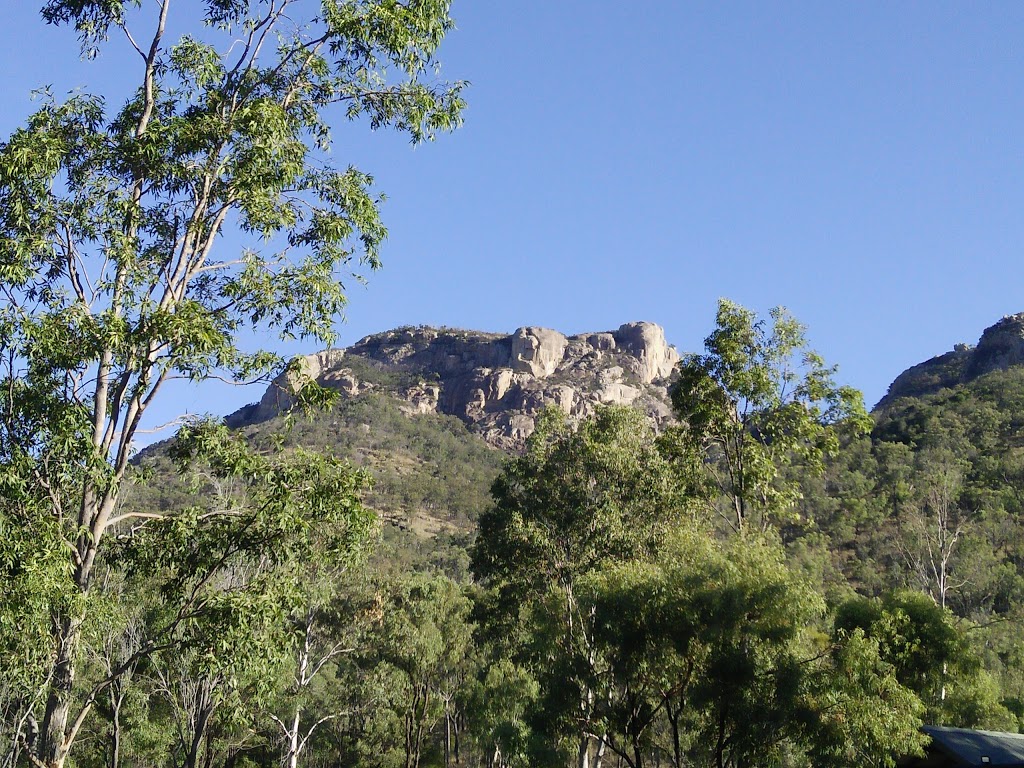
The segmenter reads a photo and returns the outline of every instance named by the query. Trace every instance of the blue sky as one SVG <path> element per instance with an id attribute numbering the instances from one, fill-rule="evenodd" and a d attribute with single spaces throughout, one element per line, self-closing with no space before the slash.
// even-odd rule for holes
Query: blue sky
<path id="1" fill-rule="evenodd" d="M 813 345 L 873 404 L 902 369 L 977 336 L 1003 315 L 1024 310 L 1021 255 L 1024 242 L 1024 3 L 722 3 L 454 0 L 458 28 L 440 52 L 446 77 L 472 81 L 464 129 L 413 149 L 402 138 L 339 123 L 334 159 L 370 171 L 390 198 L 383 211 L 391 233 L 381 272 L 353 290 L 342 344 L 401 324 L 434 324 L 510 332 L 520 325 L 543 325 L 569 333 L 608 329 L 639 318 L 658 322 L 681 351 L 696 351 L 712 326 L 717 299 L 724 296 L 762 312 L 781 303 L 807 324 Z M 50 83 L 59 94 L 79 85 L 114 94 L 134 83 L 136 62 L 111 55 L 92 63 L 79 61 L 72 32 L 43 26 L 32 2 L 9 3 L 0 55 L 4 78 L 0 130 L 6 135 L 30 112 L 29 90 Z M 260 392 L 213 388 L 176 392 L 168 410 L 224 413 L 259 397 Z"/>

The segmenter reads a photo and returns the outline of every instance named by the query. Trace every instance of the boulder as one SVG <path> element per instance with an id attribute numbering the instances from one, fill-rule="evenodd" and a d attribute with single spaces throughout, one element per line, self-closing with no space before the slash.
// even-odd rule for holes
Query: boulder
<path id="1" fill-rule="evenodd" d="M 409 389 L 405 394 L 405 404 L 401 406 L 403 411 L 409 414 L 425 414 L 437 411 L 440 392 L 440 386 L 428 384 L 420 384 Z"/>
<path id="2" fill-rule="evenodd" d="M 491 401 L 498 401 L 502 399 L 512 386 L 513 382 L 513 371 L 508 368 L 502 368 L 490 374 L 488 381 L 488 388 L 487 399 Z"/>
<path id="3" fill-rule="evenodd" d="M 616 346 L 615 336 L 612 333 L 602 332 L 588 335 L 587 340 L 590 346 L 599 351 L 605 351 L 614 350 Z"/>
<path id="4" fill-rule="evenodd" d="M 643 383 L 648 384 L 657 379 L 669 377 L 680 358 L 678 352 L 667 344 L 661 326 L 647 322 L 635 322 L 622 325 L 614 334 L 615 341 L 619 347 L 627 349 L 639 362 L 637 373 Z"/>
<path id="5" fill-rule="evenodd" d="M 271 383 L 261 399 L 252 418 L 256 421 L 268 419 L 279 413 L 289 410 L 295 405 L 295 393 L 305 382 L 322 380 L 326 372 L 334 370 L 340 365 L 346 353 L 345 349 L 326 350 L 292 360 L 291 370 L 287 370 L 276 377 Z"/>
<path id="6" fill-rule="evenodd" d="M 562 334 L 553 330 L 534 327 L 525 327 L 517 330 L 512 339 L 511 367 L 514 371 L 527 372 L 538 378 L 544 378 L 551 375 L 562 360 L 569 340 Z"/>
<path id="7" fill-rule="evenodd" d="M 571 386 L 565 385 L 559 385 L 545 393 L 552 403 L 567 414 L 572 414 L 574 402 L 576 398 L 576 392 Z"/>
<path id="8" fill-rule="evenodd" d="M 635 387 L 620 383 L 613 382 L 605 385 L 598 393 L 598 398 L 602 403 L 620 405 L 630 405 L 640 396 L 641 390 Z"/>

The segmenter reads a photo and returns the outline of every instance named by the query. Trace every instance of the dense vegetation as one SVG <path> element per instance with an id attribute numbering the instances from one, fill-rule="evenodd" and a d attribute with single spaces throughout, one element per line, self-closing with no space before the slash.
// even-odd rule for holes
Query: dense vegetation
<path id="1" fill-rule="evenodd" d="M 375 269 L 384 232 L 370 176 L 326 164 L 329 110 L 422 140 L 460 122 L 462 86 L 435 80 L 433 54 L 452 25 L 446 0 L 324 0 L 313 15 L 297 0 L 212 0 L 199 4 L 203 33 L 167 40 L 171 1 L 48 0 L 42 17 L 75 28 L 87 59 L 117 38 L 139 57 L 141 80 L 114 112 L 103 94 L 44 95 L 39 110 L 0 147 L 0 758 L 3 768 L 287 766 L 732 766 L 881 766 L 922 749 L 921 722 L 1020 730 L 1024 716 L 1022 511 L 1021 368 L 992 373 L 953 388 L 889 402 L 874 418 L 805 342 L 802 326 L 781 309 L 764 321 L 724 301 L 703 354 L 683 358 L 671 393 L 678 424 L 660 435 L 633 410 L 607 407 L 576 426 L 554 411 L 543 416 L 523 453 L 504 462 L 451 418 L 407 415 L 386 389 L 408 383 L 407 372 L 366 368 L 379 390 L 342 402 L 312 381 L 291 394 L 297 411 L 238 431 L 214 420 L 187 421 L 172 442 L 132 462 L 140 421 L 168 379 L 267 378 L 284 364 L 271 350 L 245 351 L 253 328 L 330 344 L 345 298 L 338 276 L 358 264 Z M 251 243 L 241 254 L 215 255 L 225 228 Z"/>
<path id="2" fill-rule="evenodd" d="M 608 407 L 574 428 L 556 410 L 543 416 L 523 455 L 505 461 L 450 417 L 405 414 L 383 387 L 311 413 L 232 429 L 197 422 L 137 462 L 125 506 L 134 515 L 99 566 L 103 575 L 92 596 L 72 703 L 83 716 L 70 760 L 77 766 L 320 765 L 407 766 L 884 765 L 922 748 L 921 723 L 1019 730 L 1024 710 L 1018 631 L 1021 595 L 1018 405 L 1024 396 L 1024 371 L 1012 368 L 927 397 L 898 400 L 869 420 L 856 392 L 833 384 L 833 371 L 806 348 L 802 327 L 782 311 L 763 321 L 724 301 L 704 354 L 684 357 L 672 395 L 680 425 L 658 436 L 637 411 Z M 6 763 L 27 766 L 36 734 L 46 637 L 7 635 L 11 673 L 0 691 Z M 26 574 L 10 581 L 9 599 L 37 600 L 46 583 Z"/>
<path id="3" fill-rule="evenodd" d="M 346 119 L 400 132 L 416 143 L 461 123 L 462 84 L 442 81 L 434 55 L 452 25 L 448 0 L 251 0 L 143 3 L 139 0 L 45 0 L 40 16 L 77 34 L 85 62 L 118 45 L 134 63 L 136 78 L 121 93 L 77 89 L 64 99 L 44 89 L 27 122 L 0 145 L 0 471 L 0 647 L 5 754 L 49 768 L 62 768 L 95 739 L 87 729 L 107 705 L 120 724 L 122 690 L 138 665 L 160 664 L 160 654 L 183 644 L 206 650 L 179 654 L 152 673 L 165 679 L 180 750 L 161 753 L 196 765 L 202 738 L 223 696 L 241 696 L 229 683 L 266 658 L 231 652 L 238 639 L 281 628 L 283 618 L 317 615 L 298 586 L 302 572 L 358 553 L 367 534 L 366 517 L 355 496 L 362 477 L 340 462 L 314 453 L 259 456 L 205 424 L 187 424 L 178 447 L 180 461 L 206 460 L 213 488 L 175 508 L 128 509 L 123 506 L 138 429 L 172 379 L 247 381 L 276 374 L 283 362 L 274 350 L 253 346 L 269 335 L 330 345 L 346 300 L 344 280 L 378 265 L 385 234 L 372 176 L 331 158 L 331 127 Z M 125 618 L 147 629 L 97 658 L 96 634 L 126 601 L 154 612 Z M 304 402 L 326 404 L 328 393 L 314 384 L 301 389 Z M 160 580 L 162 600 L 137 593 L 150 575 Z M 111 760 L 120 760 L 122 741 L 117 728 Z M 270 681 L 259 679 L 250 694 L 258 698 Z M 186 685 L 173 669 L 193 672 Z"/>

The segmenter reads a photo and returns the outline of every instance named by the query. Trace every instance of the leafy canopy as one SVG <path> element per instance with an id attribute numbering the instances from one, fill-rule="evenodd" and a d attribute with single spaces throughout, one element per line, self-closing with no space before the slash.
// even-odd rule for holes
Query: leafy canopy
<path id="1" fill-rule="evenodd" d="M 871 424 L 858 390 L 834 383 L 836 368 L 827 366 L 822 357 L 808 347 L 803 326 L 781 307 L 770 311 L 770 326 L 750 311 L 724 299 L 719 302 L 716 328 L 705 340 L 705 355 L 691 354 L 683 357 L 672 393 L 673 407 L 682 424 L 675 434 L 677 449 L 698 465 L 696 490 L 710 501 L 724 495 L 728 506 L 722 517 L 737 531 L 752 523 L 762 526 L 790 518 L 799 493 L 796 483 L 785 480 L 785 469 L 793 463 L 817 473 L 823 468 L 823 459 L 838 452 L 840 432 L 865 433 Z"/>
<path id="2" fill-rule="evenodd" d="M 25 597 L 34 611 L 24 630 L 7 615 L 18 606 L 0 601 L 0 646 L 31 657 L 49 633 L 40 674 L 25 683 L 32 697 L 47 699 L 36 756 L 46 766 L 62 766 L 81 726 L 70 714 L 90 590 L 112 532 L 122 534 L 153 522 L 154 513 L 121 512 L 122 488 L 140 423 L 170 379 L 249 381 L 271 375 L 284 362 L 270 350 L 253 348 L 253 338 L 269 335 L 331 343 L 345 306 L 345 280 L 378 267 L 385 231 L 378 210 L 382 198 L 367 172 L 330 161 L 331 123 L 343 118 L 401 132 L 417 143 L 460 124 L 462 83 L 447 84 L 436 75 L 435 52 L 452 25 L 448 0 L 219 0 L 143 3 L 139 0 L 49 0 L 41 6 L 44 21 L 74 28 L 87 60 L 118 42 L 136 57 L 138 80 L 125 99 L 84 89 L 63 99 L 43 90 L 40 107 L 0 147 L 0 486 L 14 503 L 0 509 L 0 526 L 14 530 L 0 547 L 1 574 L 21 581 L 12 561 L 39 568 L 38 589 Z M 226 250 L 228 232 L 243 244 Z"/>

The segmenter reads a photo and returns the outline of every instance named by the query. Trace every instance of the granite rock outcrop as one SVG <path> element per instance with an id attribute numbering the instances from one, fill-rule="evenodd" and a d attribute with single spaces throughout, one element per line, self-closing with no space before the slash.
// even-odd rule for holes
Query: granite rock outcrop
<path id="1" fill-rule="evenodd" d="M 456 416 L 489 443 L 505 450 L 518 450 L 535 428 L 537 415 L 550 405 L 561 409 L 573 420 L 583 419 L 602 403 L 633 405 L 645 411 L 657 427 L 672 421 L 667 388 L 680 354 L 666 342 L 662 327 L 646 321 L 622 324 L 617 330 L 566 336 L 549 328 L 523 327 L 509 335 L 425 327 L 408 327 L 369 336 L 346 349 L 320 352 L 298 360 L 272 383 L 260 401 L 229 416 L 228 423 L 236 426 L 268 419 L 294 405 L 294 388 L 308 377 L 338 391 L 342 397 L 355 397 L 376 391 L 400 399 L 407 414 L 437 412 Z"/>
<path id="2" fill-rule="evenodd" d="M 906 397 L 918 397 L 972 381 L 988 373 L 1024 364 L 1024 312 L 1005 316 L 996 323 L 984 330 L 977 345 L 956 344 L 952 350 L 910 368 L 899 375 L 890 386 L 884 398 L 877 404 L 876 408 L 883 409 L 897 400 Z"/>

